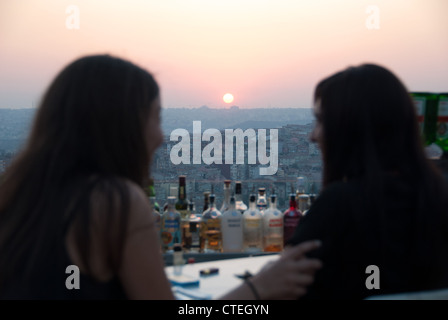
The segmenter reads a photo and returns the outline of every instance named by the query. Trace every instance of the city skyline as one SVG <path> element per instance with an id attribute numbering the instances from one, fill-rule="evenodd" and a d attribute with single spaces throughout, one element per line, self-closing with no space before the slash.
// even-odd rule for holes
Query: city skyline
<path id="1" fill-rule="evenodd" d="M 107 53 L 128 59 L 152 72 L 161 86 L 162 105 L 166 108 L 180 107 L 195 108 L 206 105 L 212 108 L 230 108 L 233 104 L 243 108 L 311 108 L 313 89 L 319 80 L 350 65 L 356 65 L 367 62 L 380 64 L 392 70 L 401 78 L 410 91 L 447 91 L 448 65 L 445 58 L 448 52 L 448 22 L 443 15 L 448 9 L 448 2 L 441 0 L 417 1 L 356 0 L 334 1 L 327 0 L 305 1 L 220 1 L 190 0 L 174 1 L 139 0 L 121 1 L 24 0 L 20 1 L 6 0 L 0 3 L 0 108 L 23 108 L 36 107 L 47 86 L 61 69 L 76 58 L 89 54 Z M 231 93 L 235 100 L 229 105 L 222 100 L 225 93 Z"/>

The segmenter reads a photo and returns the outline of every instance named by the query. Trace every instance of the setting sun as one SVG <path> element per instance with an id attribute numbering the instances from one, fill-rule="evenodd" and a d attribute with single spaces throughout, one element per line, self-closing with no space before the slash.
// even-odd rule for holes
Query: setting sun
<path id="1" fill-rule="evenodd" d="M 234 101 L 234 96 L 230 93 L 226 93 L 223 97 L 223 101 L 226 103 L 230 103 Z"/>

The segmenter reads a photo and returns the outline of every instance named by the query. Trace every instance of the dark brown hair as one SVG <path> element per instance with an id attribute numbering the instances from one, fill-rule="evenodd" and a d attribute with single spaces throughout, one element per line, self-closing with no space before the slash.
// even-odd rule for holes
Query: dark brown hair
<path id="1" fill-rule="evenodd" d="M 105 196 L 105 203 L 109 204 L 110 220 L 116 215 L 120 219 L 122 236 L 126 226 L 126 215 L 129 207 L 130 195 L 124 181 L 129 180 L 141 186 L 148 176 L 150 157 L 148 153 L 145 130 L 151 104 L 160 95 L 157 83 L 147 71 L 127 61 L 107 55 L 96 55 L 81 58 L 70 64 L 59 73 L 47 90 L 39 106 L 27 144 L 5 173 L 0 186 L 0 282 L 13 275 L 29 275 L 32 269 L 37 269 L 55 254 L 54 243 L 64 241 L 64 236 L 69 224 L 73 221 L 79 222 L 77 238 L 83 260 L 88 268 L 91 202 L 91 192 L 96 191 Z M 121 251 L 122 239 L 117 239 L 117 251 Z M 119 266 L 115 260 L 115 270 Z"/>
<path id="2" fill-rule="evenodd" d="M 442 244 L 447 243 L 448 228 L 447 215 L 447 188 L 443 177 L 425 155 L 423 144 L 419 131 L 415 107 L 408 91 L 400 80 L 391 72 L 385 68 L 374 64 L 365 64 L 355 67 L 350 67 L 323 80 L 316 86 L 314 97 L 315 102 L 320 101 L 320 119 L 322 127 L 323 160 L 324 164 L 323 181 L 324 188 L 334 182 L 361 178 L 365 185 L 364 196 L 361 200 L 364 204 L 362 210 L 367 210 L 373 214 L 380 215 L 384 213 L 384 173 L 391 173 L 400 177 L 415 191 L 416 198 L 411 200 L 413 207 L 417 208 L 413 214 L 415 242 L 414 246 L 416 257 L 426 257 L 427 261 L 416 261 L 416 264 L 444 266 L 436 261 L 440 255 Z M 387 221 L 388 217 L 382 217 L 383 221 Z"/>

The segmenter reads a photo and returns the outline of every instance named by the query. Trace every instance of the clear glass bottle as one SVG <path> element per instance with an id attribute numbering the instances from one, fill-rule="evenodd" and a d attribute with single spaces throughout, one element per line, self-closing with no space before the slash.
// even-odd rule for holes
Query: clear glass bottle
<path id="1" fill-rule="evenodd" d="M 175 244 L 181 244 L 181 233 L 180 224 L 181 222 L 180 213 L 176 211 L 175 206 L 176 198 L 171 196 L 167 200 L 167 207 L 166 211 L 162 214 L 161 234 L 162 250 L 164 252 L 171 252 L 173 249 Z"/>
<path id="2" fill-rule="evenodd" d="M 300 212 L 304 215 L 306 214 L 310 206 L 310 199 L 309 195 L 305 194 L 301 194 L 299 197 L 299 203 L 298 208 Z"/>
<path id="3" fill-rule="evenodd" d="M 249 208 L 245 211 L 243 215 L 244 224 L 244 251 L 247 252 L 253 253 L 262 251 L 262 242 L 263 238 L 262 231 L 262 218 L 260 212 L 256 206 L 256 198 L 255 194 L 251 194 L 249 202 Z"/>
<path id="4" fill-rule="evenodd" d="M 235 184 L 235 202 L 236 210 L 240 212 L 242 215 L 248 209 L 247 205 L 243 202 L 242 197 L 242 184 L 240 181 L 236 181 Z"/>
<path id="5" fill-rule="evenodd" d="M 163 207 L 163 212 L 165 212 L 168 206 L 168 198 L 170 197 L 174 197 L 176 199 L 175 203 L 177 201 L 178 191 L 178 187 L 174 186 L 171 186 L 169 190 L 169 196 L 168 195 L 167 200 Z"/>
<path id="6" fill-rule="evenodd" d="M 199 253 L 200 251 L 200 233 L 201 219 L 201 215 L 196 215 L 195 210 L 194 204 L 192 200 L 190 200 L 189 205 L 190 216 L 189 223 L 189 239 L 186 241 L 190 244 L 188 250 L 193 253 Z"/>
<path id="7" fill-rule="evenodd" d="M 229 207 L 223 214 L 221 220 L 222 234 L 222 238 L 223 252 L 243 252 L 243 215 L 236 209 L 235 204 L 235 198 L 233 194 L 230 198 Z"/>
<path id="8" fill-rule="evenodd" d="M 201 252 L 222 252 L 222 242 L 221 223 L 221 219 L 222 213 L 216 208 L 215 201 L 215 196 L 213 193 L 209 195 L 210 206 L 203 214 L 201 225 Z"/>
<path id="9" fill-rule="evenodd" d="M 283 250 L 284 240 L 284 236 L 283 215 L 281 211 L 277 207 L 277 196 L 273 193 L 270 198 L 270 204 L 269 208 L 265 212 L 263 218 L 263 251 L 268 252 L 279 252 Z"/>
<path id="10" fill-rule="evenodd" d="M 259 210 L 261 215 L 263 216 L 264 212 L 267 208 L 268 205 L 265 192 L 266 192 L 266 189 L 264 188 L 259 188 L 258 191 L 258 196 L 256 204 L 258 209 Z"/>
<path id="11" fill-rule="evenodd" d="M 173 250 L 173 271 L 174 275 L 179 276 L 182 274 L 182 268 L 185 263 L 185 261 L 183 258 L 183 253 L 182 248 L 180 244 L 175 244 Z"/>
<path id="12" fill-rule="evenodd" d="M 291 194 L 290 197 L 289 205 L 289 209 L 286 210 L 283 215 L 284 229 L 284 244 L 285 246 L 290 239 L 291 239 L 302 216 L 302 212 L 299 211 L 297 207 L 296 197 L 295 194 Z"/>
<path id="13" fill-rule="evenodd" d="M 300 176 L 296 178 L 298 179 L 297 180 L 296 185 L 297 183 L 296 190 L 296 199 L 298 199 L 301 194 L 305 194 L 306 192 L 306 181 L 305 177 L 301 176 Z"/>
<path id="14" fill-rule="evenodd" d="M 231 180 L 224 180 L 224 197 L 222 205 L 220 209 L 221 213 L 223 213 L 229 209 L 230 204 L 231 186 Z"/>
<path id="15" fill-rule="evenodd" d="M 203 193 L 204 199 L 204 204 L 202 212 L 205 212 L 209 207 L 209 199 L 210 193 L 211 192 L 207 191 Z"/>

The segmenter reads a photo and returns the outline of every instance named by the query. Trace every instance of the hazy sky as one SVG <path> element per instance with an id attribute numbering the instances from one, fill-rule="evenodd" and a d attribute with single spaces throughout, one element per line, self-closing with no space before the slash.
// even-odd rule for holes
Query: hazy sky
<path id="1" fill-rule="evenodd" d="M 242 107 L 310 107 L 314 87 L 320 79 L 345 67 L 366 62 L 378 63 L 389 68 L 399 76 L 411 91 L 448 91 L 448 0 L 209 0 L 0 0 L 0 107 L 31 107 L 37 105 L 42 94 L 53 78 L 66 64 L 83 55 L 101 53 L 113 54 L 133 61 L 154 74 L 162 89 L 162 102 L 165 107 L 229 107 L 221 99 L 227 91 L 236 96 L 233 104 Z M 76 25 L 76 11 L 65 11 L 73 4 L 79 11 L 79 29 L 69 29 Z M 373 5 L 377 10 L 367 12 L 368 5 Z M 376 27 L 380 29 L 369 29 L 367 25 Z"/>

